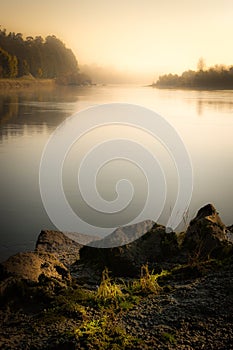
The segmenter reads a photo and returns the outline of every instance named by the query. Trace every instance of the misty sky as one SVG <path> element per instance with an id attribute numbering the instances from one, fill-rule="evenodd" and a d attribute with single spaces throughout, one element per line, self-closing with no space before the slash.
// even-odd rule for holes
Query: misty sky
<path id="1" fill-rule="evenodd" d="M 189 68 L 195 69 L 199 57 L 203 56 L 208 67 L 216 63 L 233 64 L 232 36 L 233 32 L 233 0 L 227 0 L 108 0 L 42 0 L 38 1 L 20 0 L 1 0 L 0 15 L 0 24 L 9 31 L 21 32 L 25 37 L 29 35 L 43 35 L 54 34 L 62 40 L 74 51 L 80 64 L 90 64 L 95 63 L 99 65 L 113 66 L 119 69 L 154 75 L 161 73 L 175 72 L 179 73 Z"/>

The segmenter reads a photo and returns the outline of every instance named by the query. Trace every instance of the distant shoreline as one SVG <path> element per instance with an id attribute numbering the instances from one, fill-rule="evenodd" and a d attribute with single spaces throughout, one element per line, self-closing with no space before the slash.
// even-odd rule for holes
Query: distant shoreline
<path id="1" fill-rule="evenodd" d="M 42 79 L 30 78 L 24 77 L 26 78 L 0 78 L 0 92 L 4 91 L 5 90 L 15 90 L 33 88 L 52 88 L 64 86 L 75 86 L 80 87 L 89 86 L 93 86 L 97 85 L 92 83 L 88 84 L 63 84 L 59 83 L 56 79 Z"/>
<path id="2" fill-rule="evenodd" d="M 182 90 L 205 91 L 211 91 L 226 90 L 228 91 L 233 90 L 233 87 L 229 88 L 231 87 L 210 87 L 186 86 L 174 86 L 170 85 L 166 86 L 160 86 L 156 84 L 151 84 L 146 86 L 146 87 L 150 87 L 160 89 L 178 90 Z"/>
<path id="3" fill-rule="evenodd" d="M 15 79 L 9 78 L 1 78 L 0 81 L 0 91 L 2 91 L 4 89 L 19 89 L 23 88 L 40 87 L 52 87 L 56 85 L 55 80 L 53 79 L 42 79 L 22 78 L 13 78 Z"/>

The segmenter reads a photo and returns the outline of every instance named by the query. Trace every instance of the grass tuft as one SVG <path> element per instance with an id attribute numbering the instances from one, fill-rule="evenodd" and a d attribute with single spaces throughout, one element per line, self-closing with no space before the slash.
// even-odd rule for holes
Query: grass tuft
<path id="1" fill-rule="evenodd" d="M 157 294 L 160 292 L 161 288 L 156 280 L 163 275 L 161 274 L 154 274 L 154 271 L 150 272 L 149 271 L 148 265 L 143 265 L 141 268 L 140 280 L 134 280 L 130 288 L 131 289 L 131 293 L 136 294 L 141 294 L 145 295 L 152 294 Z"/>
<path id="2" fill-rule="evenodd" d="M 99 287 L 98 288 L 96 295 L 96 300 L 99 301 L 108 302 L 112 302 L 120 300 L 124 298 L 124 296 L 121 290 L 120 286 L 113 282 L 109 276 L 109 272 L 107 268 L 106 267 L 102 273 L 102 279 Z"/>

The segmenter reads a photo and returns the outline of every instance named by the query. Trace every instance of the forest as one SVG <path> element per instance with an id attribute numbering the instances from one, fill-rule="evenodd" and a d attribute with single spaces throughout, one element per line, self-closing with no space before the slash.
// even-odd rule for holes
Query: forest
<path id="1" fill-rule="evenodd" d="M 68 84 L 91 83 L 90 78 L 86 75 L 80 72 L 76 58 L 71 49 L 66 48 L 65 44 L 54 35 L 48 35 L 45 39 L 40 36 L 33 37 L 28 35 L 24 40 L 22 33 L 17 33 L 11 32 L 7 33 L 5 29 L 0 29 L 0 78 L 18 78 L 30 75 L 35 78 L 54 79 L 61 84 Z"/>
<path id="2" fill-rule="evenodd" d="M 156 83 L 151 84 L 154 86 L 161 88 L 189 88 L 212 89 L 233 89 L 233 66 L 215 65 L 214 67 L 206 68 L 203 59 L 199 59 L 197 66 L 197 71 L 192 70 L 184 71 L 181 75 L 173 74 L 169 74 L 160 76 Z"/>

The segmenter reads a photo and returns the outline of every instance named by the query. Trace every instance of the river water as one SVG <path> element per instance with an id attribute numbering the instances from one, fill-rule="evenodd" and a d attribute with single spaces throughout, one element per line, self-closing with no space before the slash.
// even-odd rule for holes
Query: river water
<path id="1" fill-rule="evenodd" d="M 199 91 L 156 89 L 138 86 L 108 86 L 44 88 L 31 91 L 26 90 L 16 91 L 0 91 L 0 162 L 1 166 L 0 181 L 1 202 L 0 207 L 1 226 L 0 241 L 0 256 L 1 260 L 16 252 L 33 249 L 38 235 L 41 229 L 56 229 L 55 225 L 51 222 L 42 203 L 39 185 L 39 172 L 40 162 L 43 150 L 50 136 L 57 126 L 76 112 L 91 106 L 116 102 L 136 104 L 153 110 L 167 120 L 180 136 L 190 156 L 193 170 L 193 191 L 190 204 L 183 221 L 177 229 L 182 229 L 193 216 L 200 207 L 207 203 L 213 203 L 219 212 L 223 221 L 228 225 L 233 224 L 233 136 L 233 91 Z M 73 151 L 80 160 L 95 143 L 101 141 L 103 137 L 111 138 L 124 135 L 144 145 L 148 143 L 155 153 L 159 151 L 167 182 L 167 191 L 166 202 L 161 215 L 158 220 L 162 225 L 166 223 L 175 201 L 178 183 L 175 167 L 171 163 L 164 151 L 159 144 L 154 145 L 150 135 L 144 133 L 139 130 L 122 129 L 116 126 L 111 129 L 105 128 L 98 132 L 93 132 L 83 138 Z M 131 164 L 124 164 L 125 160 L 114 160 L 112 168 L 108 167 L 101 174 L 97 188 L 106 200 L 114 200 L 114 184 L 121 176 L 122 169 L 124 169 L 124 177 L 128 177 L 136 189 L 135 205 L 131 206 L 127 214 L 117 218 L 112 226 L 120 226 L 130 222 L 140 209 L 140 205 L 145 201 L 146 186 L 142 180 L 141 175 Z M 81 215 L 86 220 L 97 226 L 104 223 L 98 222 L 98 215 L 86 213 L 86 207 L 81 208 L 77 204 L 77 199 L 74 193 L 73 168 L 67 164 L 64 177 L 64 188 L 74 210 L 80 209 Z M 70 160 L 73 165 L 71 154 Z"/>

